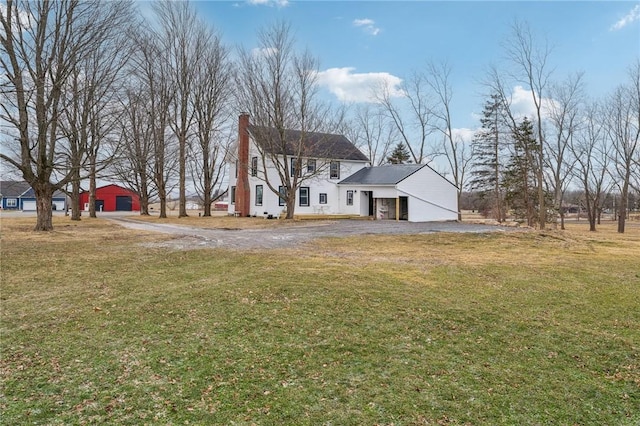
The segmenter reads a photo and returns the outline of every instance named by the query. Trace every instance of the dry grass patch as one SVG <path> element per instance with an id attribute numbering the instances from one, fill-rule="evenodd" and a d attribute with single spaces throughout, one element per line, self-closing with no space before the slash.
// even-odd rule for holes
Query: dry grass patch
<path id="1" fill-rule="evenodd" d="M 578 231 L 390 236 L 324 239 L 298 249 L 243 253 L 226 250 L 173 251 L 141 248 L 140 243 L 159 236 L 120 228 L 106 221 L 58 222 L 53 233 L 33 234 L 30 223 L 2 220 L 1 369 L 0 409 L 5 424 L 262 424 L 266 425 L 367 424 L 426 425 L 601 424 L 636 425 L 640 420 L 640 274 L 637 267 L 638 234 L 618 236 L 605 230 L 592 235 Z"/>

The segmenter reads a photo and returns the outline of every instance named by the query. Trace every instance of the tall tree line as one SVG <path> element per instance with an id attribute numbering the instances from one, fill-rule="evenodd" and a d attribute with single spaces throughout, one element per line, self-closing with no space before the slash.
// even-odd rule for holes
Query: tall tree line
<path id="1" fill-rule="evenodd" d="M 230 147 L 235 140 L 234 118 L 239 111 L 249 112 L 257 126 L 274 129 L 271 152 L 284 152 L 275 145 L 286 142 L 286 129 L 299 130 L 301 137 L 284 162 L 263 152 L 262 162 L 276 165 L 281 184 L 267 182 L 268 188 L 284 197 L 293 215 L 296 189 L 328 164 L 302 165 L 305 135 L 316 132 L 347 134 L 362 147 L 373 165 L 391 162 L 432 163 L 458 187 L 459 196 L 465 188 L 478 189 L 485 195 L 497 220 L 504 220 L 509 210 L 521 212 L 528 224 L 543 229 L 558 216 L 563 227 L 564 197 L 569 187 L 581 187 L 592 231 L 595 227 L 608 191 L 618 192 L 618 231 L 623 233 L 631 192 L 640 190 L 640 61 L 630 66 L 628 78 L 603 99 L 589 99 L 581 73 L 558 79 L 554 76 L 550 45 L 536 36 L 526 22 L 514 22 L 503 46 L 505 62 L 490 68 L 485 85 L 489 93 L 474 141 L 463 141 L 455 130 L 453 69 L 448 62 L 427 61 L 424 67 L 406 78 L 399 89 L 383 85 L 372 88 L 372 103 L 353 108 L 350 121 L 344 121 L 344 110 L 322 103 L 316 82 L 320 61 L 309 52 L 295 50 L 295 36 L 289 24 L 279 23 L 258 32 L 259 49 L 239 48 L 236 63 L 215 29 L 200 19 L 189 2 L 155 1 L 150 19 L 139 18 L 132 2 L 9 0 L 0 9 L 0 88 L 0 118 L 3 123 L 1 161 L 18 171 L 36 192 L 38 214 L 35 230 L 52 230 L 52 195 L 55 190 L 67 191 L 72 200 L 72 219 L 80 219 L 79 192 L 88 188 L 90 216 L 94 216 L 96 180 L 114 176 L 141 196 L 141 214 L 149 214 L 149 202 L 160 201 L 160 217 L 167 216 L 167 202 L 175 189 L 179 196 L 179 216 L 186 216 L 187 186 L 194 188 L 209 216 L 214 195 L 222 193 Z M 512 93 L 517 84 L 530 96 L 532 108 L 526 116 L 517 110 Z"/>

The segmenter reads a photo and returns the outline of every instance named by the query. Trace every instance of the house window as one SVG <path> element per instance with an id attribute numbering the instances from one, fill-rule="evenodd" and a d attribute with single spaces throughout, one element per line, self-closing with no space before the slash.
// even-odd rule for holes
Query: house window
<path id="1" fill-rule="evenodd" d="M 238 175 L 238 160 L 236 160 L 235 163 L 235 176 L 237 179 Z"/>
<path id="2" fill-rule="evenodd" d="M 294 158 L 291 158 L 290 162 L 291 164 L 290 170 L 291 174 L 291 178 L 292 177 L 296 176 L 296 172 L 298 177 L 299 175 L 300 177 L 300 171 L 296 171 L 297 167 L 296 168 L 297 162 L 298 160 Z"/>
<path id="3" fill-rule="evenodd" d="M 309 187 L 300 187 L 299 190 L 299 206 L 308 206 L 310 205 L 309 194 Z"/>
<path id="4" fill-rule="evenodd" d="M 8 208 L 12 207 L 16 207 L 17 205 L 17 199 L 13 198 L 8 198 L 6 201 L 6 207 Z"/>
<path id="5" fill-rule="evenodd" d="M 325 193 L 320 193 L 319 196 L 319 203 L 322 204 L 327 204 L 327 194 Z"/>
<path id="6" fill-rule="evenodd" d="M 346 204 L 349 205 L 353 205 L 354 197 L 354 191 L 350 190 L 347 191 L 347 195 Z"/>
<path id="7" fill-rule="evenodd" d="M 338 161 L 331 161 L 330 164 L 330 179 L 339 179 L 340 177 L 340 162 Z"/>
<path id="8" fill-rule="evenodd" d="M 316 170 L 316 160 L 314 159 L 308 159 L 307 162 L 307 172 L 310 173 L 314 173 Z"/>
<path id="9" fill-rule="evenodd" d="M 255 205 L 257 206 L 261 206 L 263 203 L 263 185 L 256 185 L 255 190 Z"/>
<path id="10" fill-rule="evenodd" d="M 251 162 L 251 176 L 257 176 L 258 166 L 258 157 L 252 157 Z"/>
<path id="11" fill-rule="evenodd" d="M 279 186 L 279 195 L 280 193 L 279 200 L 279 206 L 284 206 L 286 203 L 286 190 L 284 186 Z"/>
<path id="12" fill-rule="evenodd" d="M 231 204 L 235 204 L 236 192 L 236 188 L 237 187 L 233 186 L 231 188 Z"/>

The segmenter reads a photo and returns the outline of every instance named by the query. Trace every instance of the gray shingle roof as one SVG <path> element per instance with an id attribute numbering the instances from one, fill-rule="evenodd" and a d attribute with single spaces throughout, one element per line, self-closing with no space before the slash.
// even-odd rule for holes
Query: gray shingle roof
<path id="1" fill-rule="evenodd" d="M 362 169 L 338 183 L 341 184 L 381 185 L 395 185 L 427 165 L 422 164 L 404 164 L 400 165 L 388 165 L 372 167 L 367 167 Z"/>
<path id="2" fill-rule="evenodd" d="M 299 141 L 303 141 L 301 157 L 328 159 L 362 161 L 368 162 L 368 158 L 351 142 L 343 135 L 314 132 L 305 133 L 297 130 L 285 130 L 284 137 L 286 143 L 280 143 L 281 139 L 276 129 L 272 128 L 251 125 L 248 129 L 256 143 L 269 152 L 276 154 L 283 154 L 284 150 L 287 156 L 294 155 Z"/>
<path id="3" fill-rule="evenodd" d="M 22 181 L 0 181 L 0 194 L 4 197 L 18 197 L 30 189 L 30 185 L 26 182 Z"/>
<path id="4" fill-rule="evenodd" d="M 10 197 L 35 198 L 35 192 L 27 182 L 21 181 L 0 181 L 0 194 L 3 197 Z M 56 190 L 53 194 L 53 198 L 63 198 L 67 196 L 61 190 Z"/>

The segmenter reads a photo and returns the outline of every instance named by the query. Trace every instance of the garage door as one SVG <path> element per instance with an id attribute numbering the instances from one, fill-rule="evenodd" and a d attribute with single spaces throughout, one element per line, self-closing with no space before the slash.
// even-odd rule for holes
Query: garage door
<path id="1" fill-rule="evenodd" d="M 35 211 L 36 209 L 36 201 L 34 200 L 24 200 L 23 203 L 23 211 Z"/>
<path id="2" fill-rule="evenodd" d="M 132 197 L 130 196 L 116 196 L 116 206 L 115 210 L 118 211 L 132 211 Z"/>

